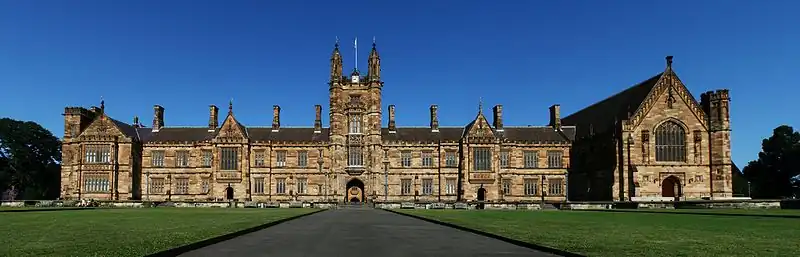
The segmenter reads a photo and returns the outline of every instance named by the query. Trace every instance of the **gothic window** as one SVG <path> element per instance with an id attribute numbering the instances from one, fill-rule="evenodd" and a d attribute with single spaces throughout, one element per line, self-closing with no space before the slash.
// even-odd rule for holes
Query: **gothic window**
<path id="1" fill-rule="evenodd" d="M 153 167 L 163 167 L 164 165 L 164 160 L 165 154 L 163 150 L 155 150 L 151 152 L 152 164 Z"/>
<path id="2" fill-rule="evenodd" d="M 202 153 L 202 166 L 205 167 L 211 167 L 213 158 L 212 156 L 212 152 L 209 150 L 203 150 Z"/>
<path id="3" fill-rule="evenodd" d="M 181 167 L 185 167 L 189 166 L 189 162 L 190 152 L 185 150 L 181 150 L 176 152 L 176 166 Z"/>
<path id="4" fill-rule="evenodd" d="M 456 167 L 457 165 L 457 163 L 456 152 L 452 151 L 449 151 L 445 153 L 445 166 L 450 167 Z"/>
<path id="5" fill-rule="evenodd" d="M 655 131 L 656 143 L 656 161 L 665 161 L 682 162 L 686 161 L 686 141 L 684 128 L 672 121 L 667 121 L 660 125 Z"/>
<path id="6" fill-rule="evenodd" d="M 401 195 L 411 195 L 412 183 L 411 179 L 401 179 Z"/>
<path id="7" fill-rule="evenodd" d="M 430 167 L 434 166 L 433 163 L 432 152 L 430 151 L 423 151 L 422 154 L 422 166 L 426 167 Z"/>
<path id="8" fill-rule="evenodd" d="M 178 194 L 188 194 L 189 192 L 189 178 L 177 178 L 175 181 L 175 193 Z"/>
<path id="9" fill-rule="evenodd" d="M 276 166 L 278 167 L 282 167 L 286 166 L 286 158 L 287 152 L 284 150 L 279 150 L 281 151 L 276 151 Z"/>
<path id="10" fill-rule="evenodd" d="M 221 153 L 220 170 L 238 170 L 238 148 L 234 147 L 221 147 Z"/>
<path id="11" fill-rule="evenodd" d="M 253 189 L 254 194 L 264 194 L 265 182 L 264 178 L 254 178 Z"/>
<path id="12" fill-rule="evenodd" d="M 425 195 L 432 195 L 433 193 L 433 180 L 431 179 L 423 179 L 422 182 L 422 194 Z"/>
<path id="13" fill-rule="evenodd" d="M 502 150 L 500 153 L 500 167 L 503 168 L 507 168 L 509 165 L 509 151 L 507 150 Z"/>
<path id="14" fill-rule="evenodd" d="M 411 152 L 409 151 L 405 151 L 401 152 L 401 166 L 404 167 L 410 167 L 411 165 Z"/>
<path id="15" fill-rule="evenodd" d="M 308 163 L 308 152 L 306 151 L 299 151 L 298 154 L 298 167 L 307 167 Z"/>
<path id="16" fill-rule="evenodd" d="M 555 196 L 562 195 L 563 191 L 562 190 L 563 180 L 561 179 L 548 179 L 549 184 L 548 187 L 548 194 L 552 196 Z"/>
<path id="17" fill-rule="evenodd" d="M 265 161 L 266 151 L 264 150 L 257 150 L 255 153 L 254 163 L 256 167 L 264 167 L 265 165 Z"/>
<path id="18" fill-rule="evenodd" d="M 157 194 L 164 194 L 165 180 L 164 178 L 151 178 L 150 180 L 149 189 L 150 187 L 150 192 L 148 193 Z"/>
<path id="19" fill-rule="evenodd" d="M 206 178 L 203 178 L 202 181 L 201 185 L 201 189 L 203 194 L 208 194 L 210 191 L 210 179 Z"/>
<path id="20" fill-rule="evenodd" d="M 362 133 L 361 129 L 362 125 L 362 117 L 359 115 L 352 115 L 350 116 L 349 127 L 349 134 L 360 134 Z"/>
<path id="21" fill-rule="evenodd" d="M 537 168 L 538 166 L 538 152 L 536 151 L 525 151 L 523 152 L 524 162 L 524 168 Z"/>
<path id="22" fill-rule="evenodd" d="M 446 181 L 446 188 L 445 186 L 446 194 L 449 195 L 454 195 L 456 192 L 456 179 L 454 178 L 447 178 Z"/>
<path id="23" fill-rule="evenodd" d="M 563 166 L 563 151 L 547 151 L 548 164 L 548 168 L 562 168 Z"/>
<path id="24" fill-rule="evenodd" d="M 305 178 L 299 178 L 297 181 L 297 194 L 306 194 L 307 183 L 307 179 Z"/>
<path id="25" fill-rule="evenodd" d="M 473 163 L 474 165 L 473 170 L 480 171 L 487 171 L 491 169 L 491 148 L 473 148 Z"/>
<path id="26" fill-rule="evenodd" d="M 353 146 L 348 148 L 348 166 L 363 166 L 363 161 L 362 148 L 357 146 Z"/>
<path id="27" fill-rule="evenodd" d="M 538 181 L 534 179 L 524 179 L 524 194 L 527 195 L 531 196 L 533 195 L 537 195 Z"/>
<path id="28" fill-rule="evenodd" d="M 286 179 L 284 178 L 280 178 L 276 179 L 276 193 L 279 194 L 285 194 L 286 192 Z"/>
<path id="29" fill-rule="evenodd" d="M 511 189 L 512 186 L 511 185 L 512 181 L 509 179 L 505 179 L 502 181 L 502 185 L 503 195 L 510 195 L 512 194 Z"/>
<path id="30" fill-rule="evenodd" d="M 106 145 L 89 145 L 85 147 L 85 157 L 86 163 L 110 163 L 110 156 L 111 150 L 110 146 Z"/>
<path id="31" fill-rule="evenodd" d="M 92 175 L 84 177 L 84 192 L 93 193 L 109 192 L 109 186 L 110 185 L 108 176 L 103 175 Z"/>

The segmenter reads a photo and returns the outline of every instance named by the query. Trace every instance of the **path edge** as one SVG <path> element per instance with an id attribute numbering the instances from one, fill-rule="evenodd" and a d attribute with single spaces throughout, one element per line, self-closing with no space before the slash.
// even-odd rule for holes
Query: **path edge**
<path id="1" fill-rule="evenodd" d="M 543 252 L 568 257 L 586 257 L 586 256 L 540 245 L 535 244 L 509 238 L 486 232 L 450 223 L 415 215 L 404 213 L 389 209 L 382 209 L 388 212 L 425 221 L 436 224 L 449 227 L 479 235 L 499 240 L 519 246 Z"/>
<path id="2" fill-rule="evenodd" d="M 145 257 L 158 257 L 175 256 L 218 243 L 251 233 L 292 220 L 326 211 L 328 209 L 321 209 L 319 210 L 308 213 L 281 219 L 264 224 L 229 233 L 192 243 L 148 255 Z"/>

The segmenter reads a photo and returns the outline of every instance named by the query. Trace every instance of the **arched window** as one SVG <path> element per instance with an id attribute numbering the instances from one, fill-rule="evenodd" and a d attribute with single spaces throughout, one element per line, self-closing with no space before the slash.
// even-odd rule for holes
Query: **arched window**
<path id="1" fill-rule="evenodd" d="M 349 123 L 349 129 L 348 133 L 353 134 L 360 134 L 361 132 L 361 124 L 362 120 L 360 115 L 351 115 Z"/>
<path id="2" fill-rule="evenodd" d="M 686 162 L 686 153 L 685 130 L 678 124 L 672 121 L 668 121 L 661 124 L 655 131 L 656 143 L 656 161 Z"/>

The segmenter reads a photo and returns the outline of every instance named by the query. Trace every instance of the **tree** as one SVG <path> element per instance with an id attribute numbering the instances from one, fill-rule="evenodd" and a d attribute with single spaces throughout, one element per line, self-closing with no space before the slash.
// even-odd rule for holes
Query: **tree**
<path id="1" fill-rule="evenodd" d="M 0 195 L 13 195 L 21 199 L 55 199 L 59 196 L 60 180 L 61 142 L 52 133 L 36 123 L 19 121 L 8 118 L 0 118 Z"/>
<path id="2" fill-rule="evenodd" d="M 780 198 L 797 197 L 800 181 L 797 180 L 800 173 L 800 132 L 794 131 L 791 126 L 783 125 L 774 129 L 772 136 L 762 141 L 762 149 L 757 160 L 749 162 L 743 171 L 744 175 L 751 184 L 752 198 Z"/>

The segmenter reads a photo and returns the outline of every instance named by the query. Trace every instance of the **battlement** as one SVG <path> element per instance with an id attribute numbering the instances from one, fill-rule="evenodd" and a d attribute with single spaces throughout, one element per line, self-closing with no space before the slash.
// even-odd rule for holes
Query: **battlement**
<path id="1" fill-rule="evenodd" d="M 74 115 L 87 116 L 87 117 L 92 115 L 91 111 L 83 107 L 65 107 L 64 115 Z"/>
<path id="2" fill-rule="evenodd" d="M 701 95 L 701 102 L 714 101 L 726 100 L 730 100 L 729 95 L 729 89 L 719 89 L 715 91 L 708 91 L 702 94 Z"/>

